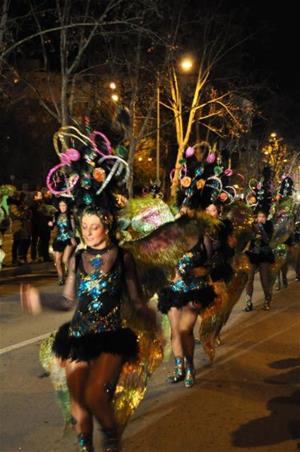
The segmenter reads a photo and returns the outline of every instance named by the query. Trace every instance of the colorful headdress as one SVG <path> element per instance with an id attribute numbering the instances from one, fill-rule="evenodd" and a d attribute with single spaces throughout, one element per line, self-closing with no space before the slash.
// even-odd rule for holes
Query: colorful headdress
<path id="1" fill-rule="evenodd" d="M 122 209 L 119 213 L 117 222 L 122 241 L 129 241 L 142 239 L 161 227 L 163 225 L 167 223 L 173 222 L 175 218 L 168 205 L 159 198 L 155 198 L 150 194 L 143 197 L 130 200 L 124 209 Z"/>
<path id="2" fill-rule="evenodd" d="M 185 155 L 187 157 L 181 163 L 178 196 L 178 204 L 194 209 L 201 208 L 205 208 L 211 204 L 231 204 L 235 199 L 237 194 L 234 186 L 230 185 L 229 179 L 233 176 L 233 171 L 230 167 L 226 168 L 222 165 L 221 159 L 216 157 L 216 151 L 211 149 L 208 144 L 209 148 L 205 152 L 206 158 L 202 161 L 191 161 L 196 150 L 192 147 L 187 148 Z M 173 177 L 173 172 L 170 176 Z"/>
<path id="3" fill-rule="evenodd" d="M 246 202 L 255 212 L 262 211 L 266 214 L 268 214 L 271 208 L 274 188 L 272 181 L 273 174 L 272 170 L 270 166 L 265 166 L 260 181 L 254 178 L 250 179 L 248 186 L 248 191 L 246 195 Z"/>
<path id="4" fill-rule="evenodd" d="M 117 193 L 128 178 L 129 173 L 127 162 L 113 151 L 111 144 L 107 137 L 102 133 L 98 131 L 93 131 L 87 134 L 83 134 L 80 130 L 72 126 L 67 126 L 61 128 L 54 136 L 53 140 L 55 149 L 60 159 L 60 163 L 50 170 L 47 177 L 47 188 L 57 197 L 67 197 L 73 200 L 78 209 L 82 210 L 87 207 L 91 207 L 95 208 L 99 207 L 110 210 L 114 210 L 117 205 L 115 193 Z"/>
<path id="5" fill-rule="evenodd" d="M 285 199 L 293 195 L 293 190 L 294 190 L 293 186 L 294 184 L 292 178 L 289 176 L 285 176 L 285 174 L 282 178 L 281 185 L 280 184 L 279 194 L 282 199 Z"/>

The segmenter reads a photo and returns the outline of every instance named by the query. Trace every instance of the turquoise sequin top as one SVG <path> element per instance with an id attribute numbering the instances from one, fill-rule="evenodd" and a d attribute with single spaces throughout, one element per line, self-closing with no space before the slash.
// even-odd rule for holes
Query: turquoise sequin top
<path id="1" fill-rule="evenodd" d="M 73 235 L 72 227 L 70 219 L 68 215 L 64 213 L 60 213 L 57 218 L 56 222 L 57 232 L 56 240 L 58 241 L 62 241 L 62 242 L 70 240 Z"/>
<path id="2" fill-rule="evenodd" d="M 81 337 L 87 334 L 114 331 L 121 327 L 121 317 L 120 313 L 122 280 L 123 267 L 117 247 L 114 247 L 108 250 L 97 250 L 89 248 L 80 255 L 76 276 L 76 292 L 78 305 L 70 324 L 69 335 L 75 337 Z"/>

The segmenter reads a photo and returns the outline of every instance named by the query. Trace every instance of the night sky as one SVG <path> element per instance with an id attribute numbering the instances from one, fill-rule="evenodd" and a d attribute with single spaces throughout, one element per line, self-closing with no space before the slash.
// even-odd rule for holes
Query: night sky
<path id="1" fill-rule="evenodd" d="M 283 91 L 288 93 L 299 92 L 299 77 L 298 72 L 295 67 L 299 53 L 299 18 L 296 6 L 298 3 L 288 0 L 284 2 L 256 1 L 246 2 L 249 9 L 249 28 L 253 30 L 257 29 L 257 35 L 249 48 L 252 54 L 254 67 L 261 71 L 274 85 L 274 88 L 282 89 Z"/>
<path id="2" fill-rule="evenodd" d="M 275 130 L 290 142 L 296 145 L 300 142 L 300 93 L 299 76 L 297 68 L 299 53 L 299 41 L 298 26 L 299 18 L 295 2 L 288 0 L 284 2 L 254 1 L 245 2 L 247 10 L 247 33 L 254 33 L 253 37 L 244 45 L 244 49 L 247 54 L 246 63 L 246 69 L 253 73 L 255 81 L 265 84 L 265 88 L 258 97 L 258 102 L 262 108 L 264 116 L 267 120 L 266 127 L 268 132 Z M 235 2 L 229 1 L 231 6 Z M 239 1 L 239 5 L 244 3 Z"/>

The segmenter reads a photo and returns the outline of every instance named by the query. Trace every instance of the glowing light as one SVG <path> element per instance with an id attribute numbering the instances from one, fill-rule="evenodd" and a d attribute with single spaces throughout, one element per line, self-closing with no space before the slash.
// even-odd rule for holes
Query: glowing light
<path id="1" fill-rule="evenodd" d="M 139 157 L 138 160 L 140 162 L 144 159 L 141 157 Z"/>
<path id="2" fill-rule="evenodd" d="M 272 132 L 270 136 L 272 137 L 270 138 L 276 138 L 277 134 L 274 132 L 273 133 Z"/>
<path id="3" fill-rule="evenodd" d="M 119 98 L 120 97 L 116 94 L 113 94 L 111 97 L 114 102 L 118 102 Z"/>
<path id="4" fill-rule="evenodd" d="M 192 59 L 187 57 L 188 58 L 184 58 L 180 63 L 180 67 L 181 67 L 183 71 L 188 72 L 193 68 L 193 65 L 194 63 Z"/>
<path id="5" fill-rule="evenodd" d="M 149 156 L 148 161 L 151 162 L 152 160 L 151 156 L 150 158 Z"/>
<path id="6" fill-rule="evenodd" d="M 117 87 L 116 83 L 114 82 L 110 82 L 109 86 L 111 90 L 115 90 Z"/>

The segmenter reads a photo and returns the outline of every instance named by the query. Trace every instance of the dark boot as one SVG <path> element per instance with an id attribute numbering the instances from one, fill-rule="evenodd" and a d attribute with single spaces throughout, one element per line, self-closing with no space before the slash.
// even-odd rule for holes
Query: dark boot
<path id="1" fill-rule="evenodd" d="M 246 304 L 245 311 L 248 312 L 252 311 L 253 309 L 253 305 L 252 300 L 250 296 L 247 296 L 246 300 Z"/>
<path id="2" fill-rule="evenodd" d="M 118 429 L 112 428 L 110 429 L 104 428 L 101 429 L 103 436 L 103 448 L 104 452 L 119 452 L 120 450 L 120 445 L 119 436 L 117 430 Z"/>
<path id="3" fill-rule="evenodd" d="M 180 357 L 175 357 L 175 364 L 174 375 L 170 376 L 167 381 L 172 384 L 177 383 L 184 380 L 185 374 L 184 359 Z"/>
<path id="4" fill-rule="evenodd" d="M 91 434 L 85 433 L 81 433 L 78 435 L 79 451 L 80 452 L 94 452 L 93 443 L 93 439 Z"/>

